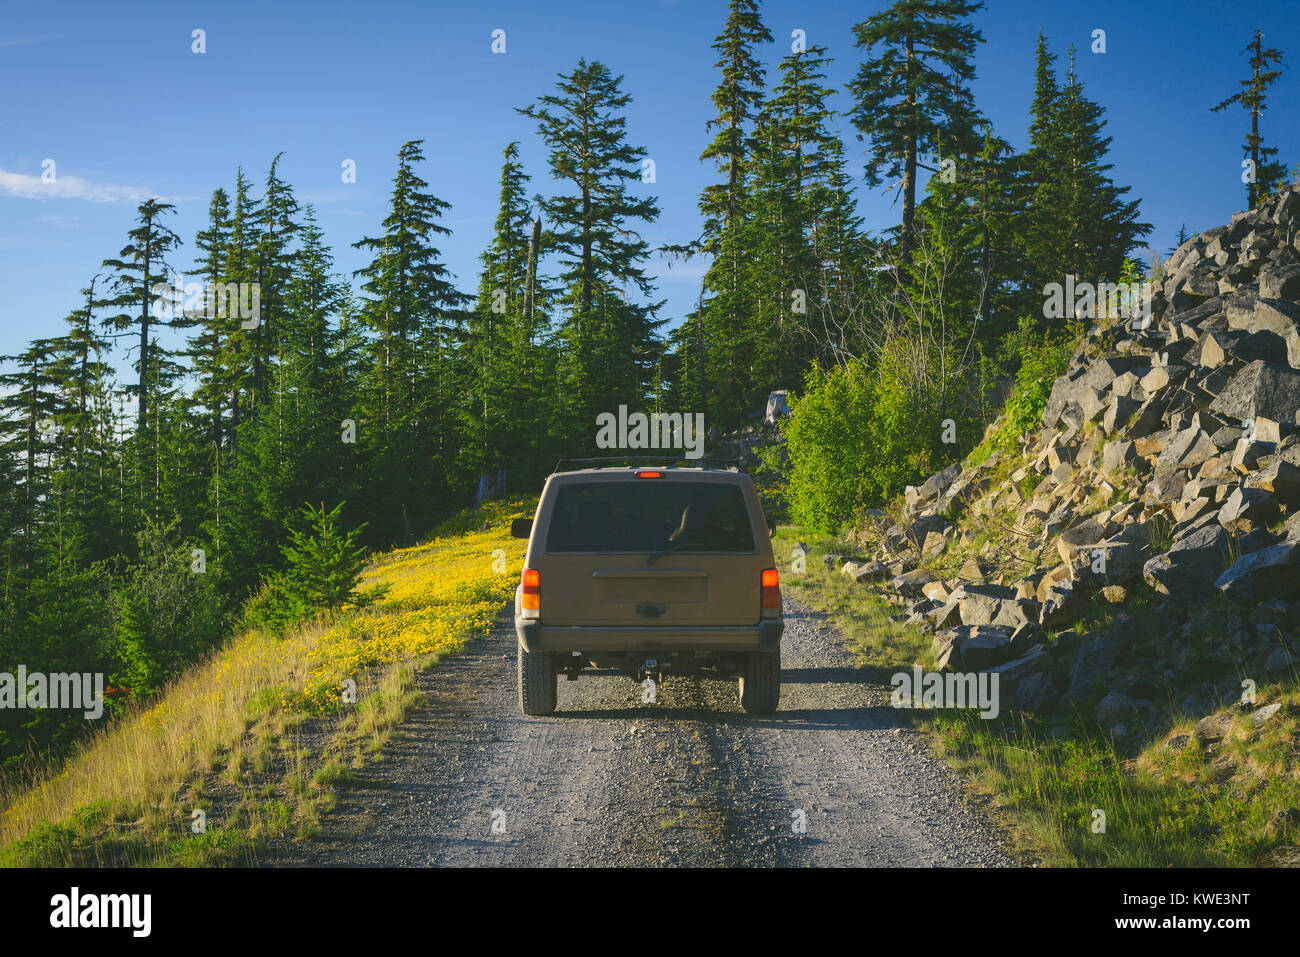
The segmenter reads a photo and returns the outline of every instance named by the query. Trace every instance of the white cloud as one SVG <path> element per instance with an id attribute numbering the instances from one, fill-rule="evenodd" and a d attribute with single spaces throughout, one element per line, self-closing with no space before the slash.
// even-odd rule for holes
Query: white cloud
<path id="1" fill-rule="evenodd" d="M 0 49 L 38 44 L 54 39 L 50 36 L 28 36 L 24 37 L 0 37 Z"/>
<path id="2" fill-rule="evenodd" d="M 96 183 L 77 176 L 58 174 L 55 182 L 44 182 L 40 177 L 10 172 L 0 169 L 0 194 L 25 199 L 80 199 L 95 202 L 140 202 L 148 198 L 168 199 L 147 188 Z"/>

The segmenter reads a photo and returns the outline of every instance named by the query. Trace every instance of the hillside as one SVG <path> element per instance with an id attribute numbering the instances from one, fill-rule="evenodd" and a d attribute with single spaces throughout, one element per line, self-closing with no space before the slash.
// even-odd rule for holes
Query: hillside
<path id="1" fill-rule="evenodd" d="M 362 576 L 363 587 L 387 586 L 382 598 L 365 609 L 300 624 L 281 638 L 258 630 L 236 636 L 163 690 L 154 700 L 89 738 L 60 768 L 35 781 L 11 781 L 0 797 L 0 864 L 30 866 L 252 863 L 269 840 L 315 834 L 321 814 L 333 806 L 335 790 L 381 754 L 392 730 L 419 702 L 412 675 L 491 630 L 496 614 L 512 595 L 522 565 L 523 543 L 508 536 L 511 519 L 531 513 L 532 501 L 518 499 L 471 508 L 442 524 L 425 544 L 376 555 Z"/>
<path id="2" fill-rule="evenodd" d="M 932 663 L 937 669 L 998 673 L 1004 702 L 1035 728 L 1058 738 L 1090 730 L 1110 740 L 1131 774 L 1169 781 L 1245 802 L 1251 852 L 1299 860 L 1300 742 L 1297 738 L 1300 582 L 1300 187 L 1291 186 L 1269 203 L 1186 241 L 1164 264 L 1153 291 L 1150 323 L 1105 319 L 1093 324 L 1051 390 L 1035 429 L 1009 435 L 1005 416 L 989 426 L 983 444 L 965 460 L 935 473 L 889 508 L 870 512 L 851 535 L 862 554 L 837 561 L 845 574 L 880 593 L 898 609 L 897 620 L 932 635 Z"/>

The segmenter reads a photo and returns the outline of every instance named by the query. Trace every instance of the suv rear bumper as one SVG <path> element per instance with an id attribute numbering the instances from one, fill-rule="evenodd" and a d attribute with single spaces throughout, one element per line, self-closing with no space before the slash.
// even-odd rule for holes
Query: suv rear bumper
<path id="1" fill-rule="evenodd" d="M 765 619 L 752 626 L 641 627 L 547 626 L 536 620 L 515 619 L 515 627 L 519 642 L 527 652 L 628 652 L 651 651 L 679 652 L 702 651 L 728 651 L 737 652 L 778 650 L 784 624 L 782 619 Z"/>

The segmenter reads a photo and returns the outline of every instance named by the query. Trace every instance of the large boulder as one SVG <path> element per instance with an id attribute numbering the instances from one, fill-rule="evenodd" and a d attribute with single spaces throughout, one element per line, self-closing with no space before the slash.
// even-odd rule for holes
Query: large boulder
<path id="1" fill-rule="evenodd" d="M 1018 628 L 1038 619 L 1039 609 L 1036 602 L 1013 598 L 997 598 L 975 594 L 960 599 L 959 607 L 962 624 L 977 626 L 991 625 Z"/>
<path id="2" fill-rule="evenodd" d="M 780 419 L 790 415 L 790 410 L 788 399 L 788 390 L 777 390 L 769 393 L 764 416 L 764 424 L 774 424 Z"/>
<path id="3" fill-rule="evenodd" d="M 919 486 L 917 490 L 919 502 L 928 502 L 936 499 L 947 491 L 962 472 L 960 463 L 955 463 L 935 473 Z"/>
<path id="4" fill-rule="evenodd" d="M 1158 455 L 1155 463 L 1157 472 L 1177 468 L 1194 468 L 1218 454 L 1218 448 L 1208 434 L 1197 426 L 1193 426 L 1175 434 L 1169 442 Z"/>
<path id="5" fill-rule="evenodd" d="M 1262 298 L 1284 300 L 1300 300 L 1300 265 L 1290 264 L 1262 269 L 1259 278 L 1259 293 Z"/>
<path id="6" fill-rule="evenodd" d="M 1279 503 L 1271 492 L 1262 488 L 1239 487 L 1233 490 L 1223 504 L 1218 514 L 1218 520 L 1226 529 L 1242 532 L 1248 532 L 1254 528 L 1266 526 L 1278 517 L 1280 513 Z"/>
<path id="7" fill-rule="evenodd" d="M 1133 523 L 1117 534 L 1089 548 L 1080 548 L 1073 553 L 1070 565 L 1070 575 L 1073 586 L 1094 589 L 1131 582 L 1142 574 L 1143 566 L 1150 557 L 1150 529 L 1145 523 Z"/>
<path id="8" fill-rule="evenodd" d="M 1300 545 L 1284 543 L 1267 547 L 1244 555 L 1230 566 L 1215 580 L 1214 585 L 1230 599 L 1240 604 L 1253 605 L 1267 599 L 1274 598 L 1290 602 L 1300 596 Z"/>
<path id="9" fill-rule="evenodd" d="M 1108 727 L 1127 721 L 1139 715 L 1151 705 L 1150 701 L 1134 698 L 1117 690 L 1112 690 L 1093 708 L 1092 717 L 1102 725 Z"/>
<path id="10" fill-rule="evenodd" d="M 960 659 L 963 668 L 974 671 L 988 669 L 1007 660 L 1009 655 L 1010 641 L 1013 632 L 1013 628 L 997 626 L 981 626 L 972 629 L 968 635 L 960 640 Z"/>
<path id="11" fill-rule="evenodd" d="M 1152 558 L 1143 566 L 1143 577 L 1157 592 L 1186 601 L 1201 600 L 1209 592 L 1224 566 L 1228 547 L 1228 536 L 1218 524 L 1209 524 L 1198 529 L 1175 542 L 1168 551 Z"/>
<path id="12" fill-rule="evenodd" d="M 1256 360 L 1234 375 L 1210 406 L 1210 410 L 1238 421 L 1248 421 L 1260 416 L 1281 422 L 1293 422 L 1300 405 L 1300 373 L 1286 366 Z"/>
<path id="13" fill-rule="evenodd" d="M 1106 390 L 1115 378 L 1126 372 L 1146 367 L 1150 364 L 1142 356 L 1126 356 L 1101 359 L 1079 367 L 1069 374 L 1057 377 L 1044 409 L 1042 425 L 1049 428 L 1057 425 L 1068 404 L 1080 405 L 1086 394 L 1085 389 Z"/>

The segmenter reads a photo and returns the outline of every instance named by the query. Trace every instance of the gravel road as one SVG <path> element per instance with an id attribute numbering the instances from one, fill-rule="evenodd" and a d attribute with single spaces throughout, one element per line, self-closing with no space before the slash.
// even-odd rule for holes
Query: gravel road
<path id="1" fill-rule="evenodd" d="M 362 771 L 325 820 L 322 836 L 302 845 L 271 847 L 262 863 L 277 866 L 1010 866 L 999 828 L 963 797 L 957 777 L 929 755 L 921 735 L 903 724 L 888 702 L 889 687 L 873 684 L 853 664 L 838 631 L 818 614 L 786 598 L 781 705 L 772 717 L 747 716 L 738 709 L 736 681 L 669 676 L 659 688 L 656 704 L 642 704 L 642 688 L 623 674 L 585 672 L 576 682 L 560 681 L 559 713 L 545 719 L 522 716 L 516 701 L 514 627 L 504 617 L 490 636 L 418 677 L 428 700 L 392 741 L 386 761 Z"/>

